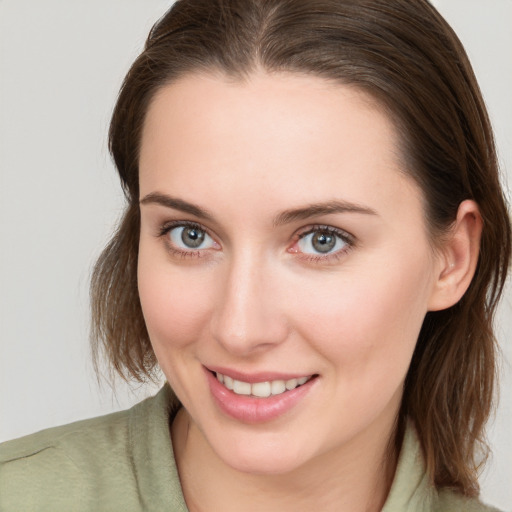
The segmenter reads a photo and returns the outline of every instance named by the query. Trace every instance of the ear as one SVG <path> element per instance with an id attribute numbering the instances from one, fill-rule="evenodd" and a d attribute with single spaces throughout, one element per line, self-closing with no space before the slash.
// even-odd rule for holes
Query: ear
<path id="1" fill-rule="evenodd" d="M 443 241 L 437 257 L 439 262 L 437 276 L 429 303 L 429 311 L 434 311 L 446 309 L 457 303 L 462 297 L 468 288 L 474 276 L 478 260 L 483 222 L 476 202 L 471 200 L 465 200 L 459 206 L 456 221 Z"/>

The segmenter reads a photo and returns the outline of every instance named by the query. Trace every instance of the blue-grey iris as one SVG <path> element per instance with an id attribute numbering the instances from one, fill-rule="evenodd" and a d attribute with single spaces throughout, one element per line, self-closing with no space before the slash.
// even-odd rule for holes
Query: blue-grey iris
<path id="1" fill-rule="evenodd" d="M 335 247 L 336 243 L 336 237 L 333 235 L 326 232 L 318 232 L 313 235 L 312 240 L 312 244 L 316 251 L 323 253 L 326 253 L 330 251 Z"/>
<path id="2" fill-rule="evenodd" d="M 196 248 L 200 246 L 204 241 L 205 235 L 204 231 L 200 230 L 196 228 L 190 227 L 189 228 L 185 227 L 182 231 L 181 236 L 182 241 L 187 247 L 192 248 Z"/>

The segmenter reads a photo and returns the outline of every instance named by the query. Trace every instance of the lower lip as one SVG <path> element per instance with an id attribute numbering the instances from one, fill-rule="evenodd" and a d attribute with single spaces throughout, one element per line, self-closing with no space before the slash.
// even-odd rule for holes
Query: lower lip
<path id="1" fill-rule="evenodd" d="M 266 398 L 261 398 L 245 395 L 239 395 L 228 389 L 221 383 L 217 380 L 216 376 L 209 371 L 205 369 L 211 393 L 218 407 L 227 415 L 239 421 L 252 424 L 268 422 L 277 418 L 294 408 L 309 392 L 317 379 L 313 378 L 304 384 L 292 390 L 284 392 L 278 395 L 270 396 Z"/>

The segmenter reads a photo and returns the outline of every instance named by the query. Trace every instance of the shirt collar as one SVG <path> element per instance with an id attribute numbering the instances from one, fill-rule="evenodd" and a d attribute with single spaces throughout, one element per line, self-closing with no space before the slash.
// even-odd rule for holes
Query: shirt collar
<path id="1" fill-rule="evenodd" d="M 408 421 L 406 428 L 397 466 L 393 482 L 388 497 L 381 512 L 427 512 L 433 510 L 433 505 L 435 497 L 435 489 L 430 483 L 425 468 L 424 460 L 415 428 L 411 421 Z"/>

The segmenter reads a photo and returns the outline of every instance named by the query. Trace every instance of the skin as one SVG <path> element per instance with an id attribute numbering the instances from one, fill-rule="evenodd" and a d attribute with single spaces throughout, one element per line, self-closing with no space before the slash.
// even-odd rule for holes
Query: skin
<path id="1" fill-rule="evenodd" d="M 184 406 L 173 423 L 172 435 L 179 472 L 188 506 L 192 510 L 306 510 L 367 511 L 380 510 L 388 494 L 397 459 L 388 449 L 403 390 L 403 384 L 426 311 L 448 307 L 462 296 L 475 270 L 481 221 L 475 203 L 464 201 L 448 240 L 434 251 L 425 224 L 421 189 L 402 170 L 394 126 L 371 99 L 362 92 L 313 77 L 255 72 L 246 83 L 233 82 L 219 74 L 190 74 L 160 90 L 150 105 L 143 130 L 140 159 L 141 227 L 138 280 L 142 308 L 153 347 L 162 370 Z M 204 368 L 216 365 L 251 374 L 266 371 L 318 376 L 304 399 L 274 420 L 252 425 L 229 417 L 218 408 L 210 393 Z M 323 225 L 350 233 L 349 242 L 339 242 L 332 254 L 319 254 L 302 234 Z M 333 201 L 343 201 L 369 210 L 323 213 L 275 225 L 281 212 Z M 179 248 L 179 237 L 164 231 L 170 222 L 195 222 L 210 236 L 199 249 Z M 184 200 L 210 213 L 208 220 L 154 200 L 156 194 Z M 179 236 L 179 226 L 170 231 Z"/>

